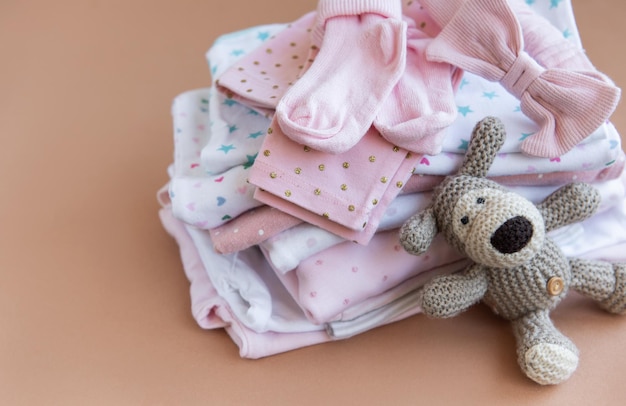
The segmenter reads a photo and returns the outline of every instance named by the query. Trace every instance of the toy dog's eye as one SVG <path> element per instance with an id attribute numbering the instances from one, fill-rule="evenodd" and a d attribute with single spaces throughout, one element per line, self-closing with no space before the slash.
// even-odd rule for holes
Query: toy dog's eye
<path id="1" fill-rule="evenodd" d="M 485 199 L 483 197 L 479 197 L 476 202 L 478 203 L 476 204 L 483 204 L 485 203 Z"/>
<path id="2" fill-rule="evenodd" d="M 469 223 L 469 219 L 468 216 L 465 216 L 460 219 L 462 220 L 460 220 L 463 225 L 467 225 Z"/>

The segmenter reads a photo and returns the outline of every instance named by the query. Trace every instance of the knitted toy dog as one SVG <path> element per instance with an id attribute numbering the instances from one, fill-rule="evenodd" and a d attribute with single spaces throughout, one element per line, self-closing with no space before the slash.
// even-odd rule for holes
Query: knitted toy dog
<path id="1" fill-rule="evenodd" d="M 545 235 L 549 231 L 590 217 L 599 206 L 599 195 L 595 189 L 584 183 L 573 183 L 558 189 L 537 206 L 485 177 L 505 137 L 504 127 L 498 119 L 489 116 L 476 125 L 462 167 L 457 175 L 448 177 L 435 189 L 432 205 L 409 219 L 400 230 L 400 240 L 408 252 L 418 255 L 426 250 L 437 233 L 442 232 L 448 242 L 474 262 L 464 272 L 435 278 L 424 286 L 422 308 L 425 314 L 432 317 L 449 317 L 454 316 L 481 300 L 497 314 L 511 321 L 517 343 L 518 363 L 529 378 L 541 384 L 557 384 L 567 379 L 576 369 L 578 362 L 578 351 L 575 345 L 557 329 L 550 320 L 549 313 L 571 288 L 597 301 L 610 313 L 623 313 L 626 309 L 626 265 L 580 259 L 566 258 L 557 245 Z"/>

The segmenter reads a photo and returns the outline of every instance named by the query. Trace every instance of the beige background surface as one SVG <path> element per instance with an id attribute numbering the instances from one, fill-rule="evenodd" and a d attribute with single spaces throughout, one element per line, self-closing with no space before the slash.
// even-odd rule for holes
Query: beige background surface
<path id="1" fill-rule="evenodd" d="M 513 339 L 508 325 L 480 305 L 452 320 L 435 321 L 419 316 L 343 341 L 315 346 L 256 361 L 239 359 L 237 348 L 223 331 L 202 331 L 191 318 L 188 290 L 175 243 L 161 230 L 154 193 L 168 179 L 165 170 L 172 158 L 170 101 L 180 92 L 210 83 L 204 53 L 218 35 L 258 24 L 290 21 L 315 8 L 316 1 L 82 0 L 34 1 L 4 0 L 0 2 L 0 342 L 0 405 L 62 405 L 389 404 L 626 404 L 626 319 L 608 315 L 580 297 L 572 296 L 553 313 L 556 324 L 578 344 L 582 354 L 579 369 L 570 381 L 557 387 L 539 387 L 523 377 L 516 365 Z M 620 0 L 573 1 L 585 47 L 597 67 L 626 88 L 626 56 L 624 52 L 626 4 Z M 613 118 L 620 132 L 626 134 L 626 105 L 622 103 Z"/>

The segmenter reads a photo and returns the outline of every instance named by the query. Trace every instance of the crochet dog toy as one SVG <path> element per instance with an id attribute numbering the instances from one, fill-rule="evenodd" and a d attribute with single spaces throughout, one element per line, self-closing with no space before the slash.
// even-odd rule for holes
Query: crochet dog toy
<path id="1" fill-rule="evenodd" d="M 599 302 L 604 309 L 612 313 L 623 313 L 626 309 L 626 265 L 565 257 L 556 244 L 545 235 L 549 231 L 590 217 L 599 206 L 600 196 L 593 187 L 583 183 L 573 183 L 556 190 L 538 206 L 485 177 L 505 138 L 505 129 L 497 118 L 487 117 L 476 125 L 462 166 L 457 175 L 449 176 L 435 189 L 431 206 L 411 217 L 399 231 L 403 247 L 410 253 L 418 255 L 426 250 L 437 233 L 441 232 L 449 243 L 474 262 L 461 273 L 437 277 L 423 287 L 422 309 L 426 315 L 437 318 L 454 316 L 481 300 L 497 314 L 511 321 L 517 344 L 518 363 L 528 377 L 541 384 L 556 384 L 568 379 L 578 366 L 578 348 L 552 324 L 549 313 L 564 297 L 571 288 Z"/>

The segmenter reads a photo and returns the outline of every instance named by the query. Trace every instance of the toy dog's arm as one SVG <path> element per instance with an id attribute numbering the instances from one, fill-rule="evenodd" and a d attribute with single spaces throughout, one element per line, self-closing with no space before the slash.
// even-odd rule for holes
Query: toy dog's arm
<path id="1" fill-rule="evenodd" d="M 584 183 L 572 183 L 558 189 L 550 195 L 541 203 L 537 207 L 543 216 L 547 232 L 566 225 L 584 220 L 590 217 L 597 209 L 601 199 L 598 191 L 593 187 Z"/>
<path id="2" fill-rule="evenodd" d="M 426 284 L 423 290 L 422 303 L 422 310 L 428 317 L 445 318 L 455 316 L 481 300 L 487 291 L 488 285 L 488 278 L 485 268 L 479 264 L 473 264 L 465 271 L 461 273 L 438 277 Z"/>
<path id="3" fill-rule="evenodd" d="M 409 253 L 415 255 L 421 255 L 427 250 L 438 232 L 435 216 L 432 207 L 428 208 L 415 214 L 404 223 L 400 230 L 400 241 L 405 250 Z"/>

